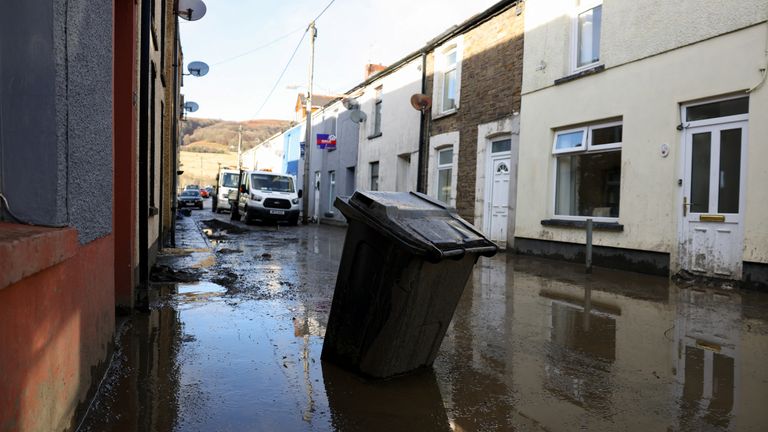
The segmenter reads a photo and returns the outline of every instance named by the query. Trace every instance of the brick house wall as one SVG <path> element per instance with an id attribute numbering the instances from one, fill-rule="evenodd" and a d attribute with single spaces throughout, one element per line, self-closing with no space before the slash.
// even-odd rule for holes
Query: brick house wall
<path id="1" fill-rule="evenodd" d="M 522 74 L 524 21 L 523 6 L 512 3 L 507 9 L 483 22 L 463 34 L 463 51 L 461 66 L 459 107 L 455 113 L 431 119 L 429 130 L 429 137 L 450 132 L 459 132 L 459 142 L 456 196 L 456 207 L 462 217 L 472 221 L 475 203 L 475 183 L 477 167 L 477 125 L 511 117 L 520 110 Z M 435 64 L 435 50 L 427 55 L 427 73 L 426 86 L 427 94 L 431 95 L 433 91 Z M 428 189 L 435 178 L 427 178 Z"/>

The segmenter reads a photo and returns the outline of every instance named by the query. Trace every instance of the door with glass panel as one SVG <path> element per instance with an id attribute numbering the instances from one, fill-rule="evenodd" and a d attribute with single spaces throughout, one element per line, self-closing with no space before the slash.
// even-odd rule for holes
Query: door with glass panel
<path id="1" fill-rule="evenodd" d="M 490 151 L 486 175 L 486 213 L 484 230 L 491 240 L 502 246 L 506 246 L 509 209 L 509 201 L 510 179 L 517 177 L 512 174 L 513 168 L 511 162 L 511 138 L 493 140 L 489 147 Z"/>
<path id="2" fill-rule="evenodd" d="M 694 116 L 685 133 L 685 166 L 683 186 L 683 200 L 681 208 L 683 219 L 681 251 L 681 262 L 683 269 L 705 276 L 740 280 L 742 267 L 744 190 L 746 160 L 747 130 L 747 121 L 719 122 L 720 117 L 698 120 Z M 719 109 L 710 107 L 715 114 L 722 113 Z M 687 119 L 691 120 L 691 110 L 689 106 Z"/>

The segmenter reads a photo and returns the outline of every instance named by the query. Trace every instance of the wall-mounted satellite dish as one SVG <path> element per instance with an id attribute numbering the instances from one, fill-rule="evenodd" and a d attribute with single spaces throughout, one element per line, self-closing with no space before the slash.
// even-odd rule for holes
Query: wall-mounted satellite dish
<path id="1" fill-rule="evenodd" d="M 189 101 L 184 104 L 184 110 L 187 112 L 195 112 L 199 109 L 199 105 L 195 102 L 191 101 Z"/>
<path id="2" fill-rule="evenodd" d="M 359 107 L 359 103 L 356 99 L 352 98 L 343 98 L 342 101 L 343 106 L 347 109 L 350 110 L 358 109 Z"/>
<path id="3" fill-rule="evenodd" d="M 421 111 L 423 111 L 431 107 L 432 103 L 432 99 L 428 96 L 423 94 L 415 94 L 410 97 L 410 102 L 414 109 Z"/>
<path id="4" fill-rule="evenodd" d="M 354 109 L 350 111 L 350 118 L 353 122 L 357 123 L 361 123 L 365 121 L 367 119 L 367 115 L 363 112 L 358 109 Z"/>
<path id="5" fill-rule="evenodd" d="M 182 18 L 189 21 L 194 21 L 198 20 L 204 16 L 207 10 L 205 3 L 201 0 L 179 0 L 177 14 Z"/>
<path id="6" fill-rule="evenodd" d="M 194 61 L 189 63 L 187 67 L 189 74 L 193 76 L 200 77 L 205 76 L 209 71 L 209 67 L 206 63 L 199 61 Z"/>

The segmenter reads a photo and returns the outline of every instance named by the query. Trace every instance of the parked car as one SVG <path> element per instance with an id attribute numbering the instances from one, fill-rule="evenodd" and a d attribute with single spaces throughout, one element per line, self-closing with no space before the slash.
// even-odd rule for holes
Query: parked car
<path id="1" fill-rule="evenodd" d="M 203 189 L 206 191 L 208 197 L 213 197 L 215 192 L 213 187 L 212 186 L 208 186 Z"/>
<path id="2" fill-rule="evenodd" d="M 209 196 L 209 192 L 204 188 L 202 189 L 199 190 L 199 191 L 202 198 L 208 198 Z"/>
<path id="3" fill-rule="evenodd" d="M 202 210 L 203 208 L 203 200 L 200 194 L 199 190 L 188 189 L 182 192 L 178 197 L 178 208 L 191 207 L 196 207 Z"/>
<path id="4" fill-rule="evenodd" d="M 185 190 L 198 190 L 199 192 L 200 188 L 199 185 L 194 184 L 190 184 L 185 186 Z"/>

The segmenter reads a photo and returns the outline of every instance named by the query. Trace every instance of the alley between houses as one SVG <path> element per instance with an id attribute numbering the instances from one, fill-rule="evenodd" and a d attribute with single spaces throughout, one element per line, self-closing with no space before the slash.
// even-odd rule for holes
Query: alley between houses
<path id="1" fill-rule="evenodd" d="M 119 327 L 112 367 L 80 431 L 226 431 L 230 430 L 287 431 L 339 431 L 612 430 L 760 430 L 768 421 L 768 413 L 761 404 L 768 390 L 768 373 L 763 365 L 768 352 L 768 295 L 703 286 L 676 286 L 666 279 L 598 268 L 588 276 L 581 266 L 502 253 L 492 258 L 481 258 L 465 290 L 433 369 L 389 381 L 366 381 L 319 359 L 346 228 L 321 225 L 293 227 L 247 226 L 206 209 L 177 221 L 178 248 L 163 251 L 154 279 L 187 279 L 191 282 L 153 282 L 150 312 L 133 316 Z"/>

